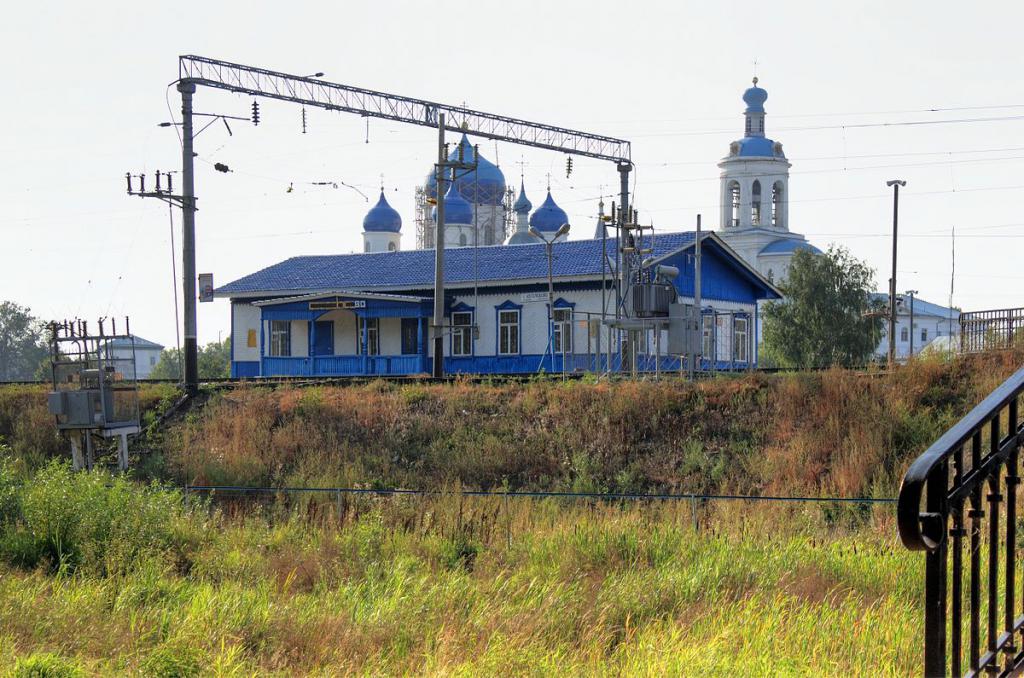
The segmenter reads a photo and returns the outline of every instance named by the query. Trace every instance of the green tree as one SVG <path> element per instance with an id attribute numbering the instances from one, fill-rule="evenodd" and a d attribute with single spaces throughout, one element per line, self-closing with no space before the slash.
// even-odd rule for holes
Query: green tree
<path id="1" fill-rule="evenodd" d="M 230 337 L 220 342 L 212 342 L 199 348 L 197 360 L 198 373 L 199 379 L 214 379 L 227 378 L 230 374 Z M 182 362 L 181 355 L 178 349 L 172 348 L 161 351 L 160 358 L 150 374 L 150 378 L 157 379 L 180 379 L 182 375 Z"/>
<path id="2" fill-rule="evenodd" d="M 35 371 L 48 352 L 45 336 L 45 328 L 43 322 L 31 315 L 30 308 L 9 301 L 0 302 L 0 381 L 33 380 Z"/>
<path id="3" fill-rule="evenodd" d="M 862 366 L 871 358 L 880 340 L 882 331 L 881 304 L 873 299 L 874 271 L 863 262 L 853 257 L 845 248 L 830 247 L 825 254 L 816 255 L 804 250 L 797 251 L 793 257 L 787 280 L 779 286 L 785 296 L 784 300 L 768 304 L 764 314 L 764 340 L 766 352 L 784 366 L 807 368 L 836 366 L 851 367 Z"/>

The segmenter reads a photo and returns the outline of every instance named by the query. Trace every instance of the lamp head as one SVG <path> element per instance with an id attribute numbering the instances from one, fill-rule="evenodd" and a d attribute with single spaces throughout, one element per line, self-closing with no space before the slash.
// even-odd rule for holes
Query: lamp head
<path id="1" fill-rule="evenodd" d="M 886 182 L 886 185 L 890 187 L 896 185 L 903 187 L 907 185 L 905 180 L 893 179 L 895 180 L 890 180 Z"/>
<path id="2" fill-rule="evenodd" d="M 569 233 L 570 229 L 570 224 L 564 222 L 555 234 L 556 238 Z"/>
<path id="3" fill-rule="evenodd" d="M 538 230 L 531 226 L 528 230 L 529 234 L 539 239 L 544 239 L 540 232 Z"/>

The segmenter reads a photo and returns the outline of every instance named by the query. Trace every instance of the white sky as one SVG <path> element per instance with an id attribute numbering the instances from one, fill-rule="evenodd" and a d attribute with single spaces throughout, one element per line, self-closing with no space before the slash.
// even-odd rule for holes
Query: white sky
<path id="1" fill-rule="evenodd" d="M 718 228 L 718 161 L 743 130 L 741 91 L 748 87 L 755 58 L 761 85 L 768 91 L 766 135 L 782 142 L 792 163 L 790 225 L 820 247 L 840 243 L 875 267 L 879 290 L 885 288 L 890 263 L 891 193 L 884 180 L 898 176 L 909 182 L 901 194 L 899 288 L 944 305 L 950 296 L 950 227 L 957 226 L 955 304 L 967 309 L 1024 306 L 1024 217 L 1024 119 L 858 128 L 860 124 L 1024 116 L 1024 85 L 1019 37 L 1024 2 L 553 2 L 376 2 L 353 3 L 19 3 L 6 6 L 0 32 L 0 54 L 5 65 L 0 176 L 0 298 L 18 301 L 43 318 L 130 316 L 135 333 L 171 346 L 175 337 L 167 205 L 125 196 L 123 173 L 180 169 L 180 151 L 174 130 L 156 127 L 181 105 L 173 87 L 179 54 L 195 54 L 299 74 L 325 71 L 324 79 L 631 139 L 641 219 L 665 231 L 691 229 L 699 212 L 706 227 Z M 218 123 L 197 138 L 198 272 L 213 272 L 218 286 L 292 255 L 361 251 L 361 220 L 369 205 L 355 190 L 314 187 L 310 181 L 345 181 L 374 199 L 382 172 L 390 201 L 403 215 L 403 248 L 414 248 L 413 191 L 435 159 L 436 131 L 373 120 L 351 116 L 309 109 L 309 134 L 301 134 L 299 108 L 261 100 L 261 125 L 232 122 L 233 137 Z M 525 162 L 527 194 L 539 206 L 549 171 L 555 199 L 570 213 L 576 238 L 592 236 L 597 196 L 618 184 L 613 165 L 578 157 L 567 181 L 563 155 L 481 140 L 481 155 L 500 162 L 510 183 L 518 183 L 519 161 Z M 196 111 L 248 116 L 251 99 L 200 88 Z M 199 339 L 203 344 L 229 331 L 228 303 L 200 304 Z M 216 174 L 211 163 L 225 162 L 236 172 Z"/>

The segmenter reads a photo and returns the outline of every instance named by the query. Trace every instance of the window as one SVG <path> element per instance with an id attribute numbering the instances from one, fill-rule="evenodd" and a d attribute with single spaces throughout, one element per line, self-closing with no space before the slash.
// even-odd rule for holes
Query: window
<path id="1" fill-rule="evenodd" d="M 414 355 L 419 352 L 420 340 L 420 322 L 418 318 L 401 318 L 401 351 L 403 355 Z"/>
<path id="2" fill-rule="evenodd" d="M 370 251 L 370 244 L 368 241 L 364 241 L 364 252 L 369 253 Z"/>
<path id="3" fill-rule="evenodd" d="M 472 333 L 473 316 L 472 312 L 454 312 L 452 315 L 452 343 L 451 352 L 453 356 L 469 356 L 473 354 Z"/>
<path id="4" fill-rule="evenodd" d="M 714 326 L 715 318 L 713 314 L 704 314 L 702 317 L 702 353 L 703 357 L 714 358 Z"/>
<path id="5" fill-rule="evenodd" d="M 754 180 L 752 187 L 751 214 L 751 220 L 753 225 L 760 225 L 761 221 L 761 186 L 759 180 Z"/>
<path id="6" fill-rule="evenodd" d="M 510 355 L 519 353 L 519 310 L 500 310 L 498 316 L 498 322 L 499 340 L 498 353 L 501 355 Z"/>
<path id="7" fill-rule="evenodd" d="M 271 356 L 285 357 L 291 356 L 291 332 L 290 321 L 271 320 L 270 323 L 270 332 L 271 336 L 270 353 Z"/>
<path id="8" fill-rule="evenodd" d="M 741 205 L 740 198 L 740 188 L 738 182 L 732 182 L 729 187 L 731 202 L 731 210 L 730 225 L 734 226 L 739 226 L 740 220 L 740 209 Z"/>
<path id="9" fill-rule="evenodd" d="M 362 337 L 365 324 L 367 339 L 366 343 L 367 349 L 367 355 L 379 355 L 379 319 L 375 318 L 369 318 L 357 317 L 357 353 L 362 356 Z"/>
<path id="10" fill-rule="evenodd" d="M 556 354 L 572 352 L 572 308 L 555 308 L 553 314 L 553 352 Z"/>
<path id="11" fill-rule="evenodd" d="M 389 242 L 388 245 L 388 252 L 392 252 L 396 251 L 396 244 L 393 242 Z"/>
<path id="12" fill-rule="evenodd" d="M 922 328 L 920 338 L 921 338 L 921 342 L 927 342 L 928 332 L 927 328 Z"/>
<path id="13" fill-rule="evenodd" d="M 150 366 L 155 366 L 157 361 L 157 360 L 156 356 L 150 356 L 149 362 Z"/>
<path id="14" fill-rule="evenodd" d="M 901 328 L 900 341 L 903 342 L 907 342 L 909 339 L 909 331 L 907 327 Z"/>
<path id="15" fill-rule="evenodd" d="M 748 359 L 747 354 L 748 322 L 746 318 L 736 318 L 734 322 L 733 333 L 733 359 L 738 362 L 747 362 Z"/>
<path id="16" fill-rule="evenodd" d="M 773 185 L 772 194 L 771 217 L 771 225 L 776 227 L 781 226 L 781 215 L 783 187 L 781 182 L 777 182 Z"/>
<path id="17" fill-rule="evenodd" d="M 463 246 L 467 245 L 467 238 L 465 233 L 460 233 L 459 238 L 459 246 Z"/>

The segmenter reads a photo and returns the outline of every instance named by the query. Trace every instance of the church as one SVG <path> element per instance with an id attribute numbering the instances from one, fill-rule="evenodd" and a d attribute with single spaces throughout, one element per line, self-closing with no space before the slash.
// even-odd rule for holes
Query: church
<path id="1" fill-rule="evenodd" d="M 791 260 L 796 251 L 803 249 L 818 254 L 822 252 L 800 235 L 789 230 L 789 170 L 791 164 L 784 155 L 782 144 L 766 137 L 764 104 L 769 96 L 754 77 L 753 85 L 743 93 L 745 126 L 743 138 L 730 143 L 728 155 L 717 164 L 720 169 L 720 235 L 742 258 L 770 281 L 786 280 Z"/>
<path id="2" fill-rule="evenodd" d="M 596 229 L 584 239 L 566 239 L 570 220 L 549 189 L 536 209 L 520 183 L 518 192 L 509 188 L 501 168 L 483 157 L 464 134 L 449 157 L 475 163 L 475 169 L 439 186 L 432 170 L 414 192 L 417 249 L 401 249 L 402 218 L 382 191 L 362 221 L 363 253 L 294 256 L 218 288 L 214 296 L 231 300 L 231 373 L 232 377 L 416 375 L 429 372 L 433 352 L 431 334 L 437 201 L 444 202 L 445 291 L 444 362 L 446 374 L 488 374 L 683 369 L 682 357 L 671 354 L 667 306 L 642 323 L 632 353 L 627 352 L 622 330 L 608 323 L 616 317 L 615 264 L 616 239 L 599 213 Z M 760 302 L 782 298 L 772 280 L 783 279 L 796 249 L 816 249 L 787 228 L 788 163 L 780 144 L 764 137 L 764 103 L 768 96 L 756 83 L 744 93 L 746 130 L 722 162 L 722 228 L 718 231 L 661 233 L 644 243 L 644 259 L 637 259 L 638 280 L 657 281 L 679 306 L 693 303 L 695 291 L 695 245 L 701 243 L 701 370 L 750 369 L 757 365 Z M 633 317 L 633 293 L 618 300 L 625 316 Z M 549 305 L 548 271 L 555 291 Z"/>

